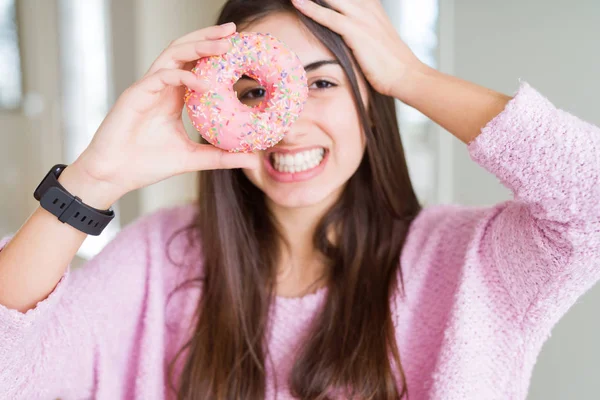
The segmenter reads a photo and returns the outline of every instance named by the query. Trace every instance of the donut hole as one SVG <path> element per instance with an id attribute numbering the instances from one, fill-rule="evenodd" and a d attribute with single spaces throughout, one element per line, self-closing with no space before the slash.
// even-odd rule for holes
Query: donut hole
<path id="1" fill-rule="evenodd" d="M 268 95 L 269 97 L 268 89 L 260 83 L 258 79 L 247 73 L 242 75 L 240 79 L 235 82 L 233 89 L 239 101 L 246 106 L 255 109 L 263 110 L 268 102 Z"/>

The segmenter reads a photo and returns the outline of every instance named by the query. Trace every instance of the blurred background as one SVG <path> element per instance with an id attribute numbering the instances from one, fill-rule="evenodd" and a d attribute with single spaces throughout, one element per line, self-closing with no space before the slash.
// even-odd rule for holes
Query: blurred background
<path id="1" fill-rule="evenodd" d="M 15 232 L 38 205 L 31 193 L 52 165 L 71 162 L 83 151 L 119 93 L 141 76 L 170 41 L 186 33 L 212 24 L 223 0 L 0 0 L 0 236 Z M 423 61 L 443 71 L 511 95 L 517 90 L 520 78 L 527 81 L 557 105 L 595 124 L 600 124 L 598 93 L 600 89 L 600 0 L 383 0 L 390 17 L 403 38 Z M 490 205 L 510 198 L 510 193 L 493 177 L 470 160 L 465 146 L 414 109 L 398 104 L 399 120 L 413 182 L 424 205 L 455 202 L 477 206 Z M 544 347 L 535 370 L 529 396 L 530 400 L 600 399 L 600 317 L 600 286 L 586 294 L 561 321 Z M 194 200 L 196 193 L 195 174 L 170 179 L 127 195 L 115 205 L 117 216 L 101 236 L 87 238 L 74 264 L 80 265 L 99 251 L 123 227 L 144 213 Z"/>

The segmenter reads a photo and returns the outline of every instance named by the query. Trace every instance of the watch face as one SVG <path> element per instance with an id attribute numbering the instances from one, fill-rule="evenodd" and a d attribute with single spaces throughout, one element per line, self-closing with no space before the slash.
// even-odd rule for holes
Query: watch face
<path id="1" fill-rule="evenodd" d="M 51 169 L 45 176 L 37 187 L 34 192 L 34 196 L 36 200 L 40 200 L 43 194 L 44 193 L 40 193 L 40 190 L 45 183 L 46 183 L 49 178 L 51 179 L 53 175 L 55 181 L 57 177 L 66 167 L 66 165 L 58 164 L 54 166 Z"/>

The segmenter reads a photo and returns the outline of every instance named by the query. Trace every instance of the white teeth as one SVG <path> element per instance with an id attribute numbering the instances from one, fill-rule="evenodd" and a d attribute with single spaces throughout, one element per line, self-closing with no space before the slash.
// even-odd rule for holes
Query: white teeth
<path id="1" fill-rule="evenodd" d="M 311 169 L 319 165 L 324 157 L 325 149 L 321 148 L 316 148 L 310 150 L 297 153 L 293 155 L 288 153 L 272 153 L 271 158 L 272 164 L 276 170 L 286 173 L 296 173 Z"/>

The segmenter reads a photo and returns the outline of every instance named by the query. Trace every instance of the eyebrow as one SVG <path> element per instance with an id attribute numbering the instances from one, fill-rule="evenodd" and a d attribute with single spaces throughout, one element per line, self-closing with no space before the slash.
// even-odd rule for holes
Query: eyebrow
<path id="1" fill-rule="evenodd" d="M 307 73 L 311 71 L 313 71 L 322 67 L 326 65 L 336 65 L 340 66 L 340 65 L 339 61 L 335 60 L 322 60 L 314 62 L 313 62 L 304 66 L 304 68 Z M 254 79 L 246 75 L 244 75 L 239 79 L 242 80 L 250 80 L 254 81 Z"/>
<path id="2" fill-rule="evenodd" d="M 322 66 L 329 65 L 338 65 L 339 67 L 340 63 L 336 60 L 320 60 L 322 61 L 318 61 L 305 65 L 307 66 L 304 66 L 305 71 L 308 72 L 315 70 L 322 67 Z"/>

